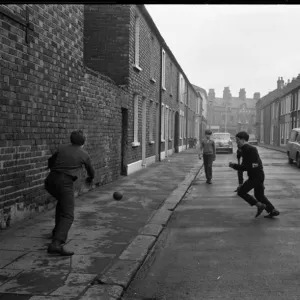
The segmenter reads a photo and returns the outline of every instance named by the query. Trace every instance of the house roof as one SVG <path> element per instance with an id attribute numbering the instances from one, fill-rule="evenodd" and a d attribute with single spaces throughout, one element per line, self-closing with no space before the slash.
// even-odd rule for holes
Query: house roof
<path id="1" fill-rule="evenodd" d="M 277 99 L 277 98 L 282 97 L 288 94 L 298 87 L 300 87 L 300 78 L 296 78 L 286 85 L 281 89 L 276 89 L 272 91 L 260 99 L 261 108 L 263 108 L 267 106 Z"/>
<path id="2" fill-rule="evenodd" d="M 207 99 L 207 93 L 205 89 L 193 84 L 192 84 L 195 90 L 197 91 L 201 91 L 205 96 Z"/>
<path id="3" fill-rule="evenodd" d="M 191 87 L 195 93 L 196 95 L 197 93 L 197 92 L 193 86 L 188 79 L 188 78 L 179 64 L 177 60 L 172 52 L 166 43 L 159 31 L 151 16 L 147 10 L 145 6 L 145 5 L 138 4 L 136 5 L 144 16 L 147 21 L 149 25 L 156 34 L 161 44 L 165 51 L 167 51 L 170 56 L 180 71 L 187 82 Z"/>

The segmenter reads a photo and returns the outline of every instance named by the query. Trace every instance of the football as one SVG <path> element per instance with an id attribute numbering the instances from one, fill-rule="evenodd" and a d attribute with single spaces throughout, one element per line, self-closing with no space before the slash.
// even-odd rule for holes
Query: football
<path id="1" fill-rule="evenodd" d="M 115 192 L 114 191 L 113 196 L 114 199 L 119 201 L 120 200 L 124 197 L 123 196 L 120 192 Z"/>

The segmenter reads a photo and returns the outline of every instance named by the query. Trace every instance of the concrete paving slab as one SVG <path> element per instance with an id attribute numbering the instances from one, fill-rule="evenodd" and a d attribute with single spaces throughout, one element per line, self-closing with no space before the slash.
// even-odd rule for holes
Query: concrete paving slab
<path id="1" fill-rule="evenodd" d="M 143 235 L 148 235 L 157 237 L 161 232 L 163 228 L 163 226 L 158 224 L 148 224 L 141 230 L 140 234 Z"/>
<path id="2" fill-rule="evenodd" d="M 121 286 L 113 285 L 92 285 L 79 300 L 115 300 L 119 299 L 123 292 L 123 288 Z"/>
<path id="3" fill-rule="evenodd" d="M 123 260 L 127 260 L 142 261 L 145 257 L 146 256 L 149 249 L 151 248 L 157 238 L 150 236 L 138 235 L 133 241 L 123 252 L 120 256 L 119 259 Z"/>
<path id="4" fill-rule="evenodd" d="M 120 285 L 124 288 L 126 289 L 126 288 L 132 279 L 139 267 L 141 263 L 138 261 L 134 261 L 118 260 L 105 274 L 100 277 L 99 276 L 100 283 L 102 283 L 114 285 Z"/>
<path id="5" fill-rule="evenodd" d="M 73 297 L 59 296 L 33 296 L 28 300 L 76 300 L 77 297 Z M 1 300 L 1 297 L 0 299 Z"/>
<path id="6" fill-rule="evenodd" d="M 42 238 L 34 238 L 24 237 L 12 238 L 12 236 L 10 236 L 6 235 L 1 241 L 0 246 L 0 250 L 9 250 L 20 251 L 41 250 L 46 250 L 49 243 L 49 242 Z"/>
<path id="7" fill-rule="evenodd" d="M 107 267 L 111 262 L 115 255 L 104 255 L 99 253 L 98 255 L 73 255 L 71 259 L 71 264 L 72 272 L 90 274 L 94 274 L 96 275 L 100 273 L 107 268 Z"/>
<path id="8" fill-rule="evenodd" d="M 18 270 L 4 269 L 0 269 L 0 285 L 4 285 L 3 284 L 11 279 L 16 276 L 24 270 Z"/>
<path id="9" fill-rule="evenodd" d="M 26 270 L 30 269 L 49 270 L 53 269 L 53 270 L 57 269 L 62 270 L 68 270 L 70 267 L 71 258 L 70 257 L 66 257 L 50 255 L 46 251 L 42 251 L 40 252 L 30 252 L 16 260 L 12 262 L 8 265 L 5 267 L 8 269 Z"/>
<path id="10" fill-rule="evenodd" d="M 84 274 L 70 273 L 65 280 L 65 281 L 64 285 L 60 287 L 50 294 L 53 295 L 58 295 L 70 297 L 75 297 L 79 296 L 80 293 L 84 291 L 89 284 L 95 279 L 95 275 L 93 274 Z"/>
<path id="11" fill-rule="evenodd" d="M 68 271 L 64 271 L 59 269 L 55 271 L 32 270 L 28 270 L 24 271 L 13 278 L 7 282 L 0 286 L 0 293 L 13 293 L 20 294 L 43 295 L 47 295 L 55 290 L 60 287 L 68 273 Z"/>

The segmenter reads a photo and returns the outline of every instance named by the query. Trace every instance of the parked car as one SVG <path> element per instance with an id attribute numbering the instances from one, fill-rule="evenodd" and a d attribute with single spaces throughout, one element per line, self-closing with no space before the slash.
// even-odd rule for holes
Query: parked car
<path id="1" fill-rule="evenodd" d="M 258 142 L 255 135 L 254 134 L 250 134 L 249 136 L 249 140 L 248 143 L 254 145 L 258 145 Z"/>
<path id="2" fill-rule="evenodd" d="M 232 141 L 230 137 L 230 133 L 214 133 L 212 137 L 215 142 L 216 149 L 216 153 L 218 151 L 228 151 L 229 153 L 233 153 L 233 146 Z"/>
<path id="3" fill-rule="evenodd" d="M 286 146 L 287 148 L 288 163 L 293 164 L 294 161 L 296 161 L 297 167 L 300 168 L 300 128 L 295 128 L 291 130 L 290 138 Z"/>

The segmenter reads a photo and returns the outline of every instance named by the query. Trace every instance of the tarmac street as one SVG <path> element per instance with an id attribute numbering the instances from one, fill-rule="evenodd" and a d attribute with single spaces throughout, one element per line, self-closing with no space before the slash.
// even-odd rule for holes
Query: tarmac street
<path id="1" fill-rule="evenodd" d="M 280 212 L 280 216 L 273 219 L 264 219 L 265 211 L 260 217 L 254 218 L 257 209 L 250 206 L 233 192 L 238 185 L 237 172 L 228 167 L 228 161 L 236 162 L 236 148 L 233 154 L 219 154 L 213 165 L 213 184 L 209 185 L 205 183 L 204 173 L 200 173 L 192 184 L 184 198 L 177 207 L 155 246 L 139 271 L 123 295 L 123 300 L 280 300 L 293 300 L 300 299 L 300 196 L 300 171 L 296 166 L 288 164 L 286 154 L 278 151 L 257 147 L 263 163 L 266 176 L 265 185 L 265 194 Z M 246 172 L 243 178 L 247 178 Z"/>

